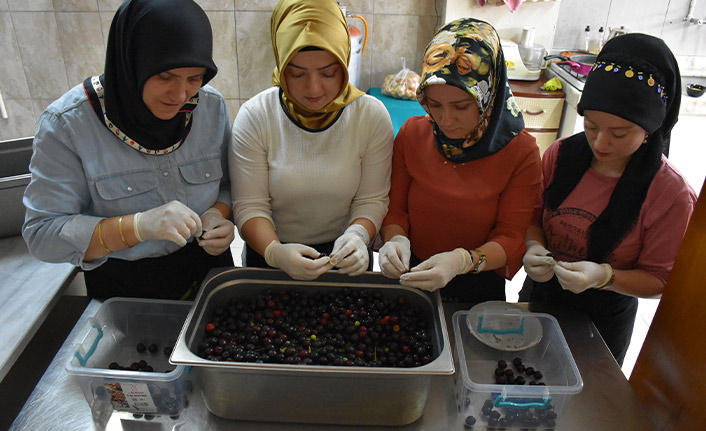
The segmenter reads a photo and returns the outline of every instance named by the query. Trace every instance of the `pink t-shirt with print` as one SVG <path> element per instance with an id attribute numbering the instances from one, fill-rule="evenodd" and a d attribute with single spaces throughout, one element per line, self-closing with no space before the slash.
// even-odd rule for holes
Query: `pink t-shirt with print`
<path id="1" fill-rule="evenodd" d="M 652 182 L 636 224 L 633 228 L 606 260 L 617 270 L 644 269 L 666 283 L 680 246 L 697 197 L 694 191 L 683 177 L 664 156 L 663 163 Z M 575 261 L 586 260 L 587 232 L 589 227 L 607 206 L 611 194 L 619 179 L 606 177 L 590 168 L 556 211 L 544 210 L 541 202 L 535 207 L 532 224 L 543 228 L 549 250 L 561 261 Z M 557 156 L 561 141 L 557 141 L 543 154 L 543 178 L 542 193 L 552 180 Z"/>

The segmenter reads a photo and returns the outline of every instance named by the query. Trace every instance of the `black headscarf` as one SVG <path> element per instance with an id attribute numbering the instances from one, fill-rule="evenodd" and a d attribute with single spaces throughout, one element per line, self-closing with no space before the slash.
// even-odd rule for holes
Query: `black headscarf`
<path id="1" fill-rule="evenodd" d="M 587 258 L 592 261 L 603 262 L 635 225 L 651 183 L 662 164 L 662 153 L 669 141 L 671 131 L 678 118 L 681 96 L 681 78 L 677 62 L 673 54 L 663 40 L 644 34 L 633 33 L 611 39 L 600 52 L 595 64 L 587 78 L 577 110 L 582 115 L 585 110 L 595 110 L 612 114 L 637 124 L 649 133 L 647 140 L 631 157 L 612 194 L 606 208 L 589 228 Z M 558 153 L 554 178 L 544 193 L 544 207 L 555 211 L 576 186 L 591 165 L 593 154 L 583 131 L 563 141 Z"/>
<path id="2" fill-rule="evenodd" d="M 106 115 L 111 122 L 143 147 L 153 150 L 164 149 L 185 138 L 191 126 L 183 109 L 171 120 L 162 120 L 153 115 L 144 103 L 142 97 L 145 82 L 152 76 L 171 69 L 186 67 L 205 67 L 206 71 L 202 85 L 210 81 L 217 73 L 217 68 L 212 59 L 213 36 L 210 23 L 203 9 L 192 0 L 125 0 L 114 16 L 109 33 L 104 74 L 101 78 L 103 84 Z M 102 112 L 99 117 L 103 120 Z"/>
<path id="3" fill-rule="evenodd" d="M 485 157 L 498 152 L 514 138 L 524 127 L 524 122 L 519 106 L 513 96 L 508 82 L 505 61 L 499 38 L 494 28 L 486 22 L 470 18 L 463 18 L 451 22 L 440 28 L 426 48 L 422 68 L 421 82 L 417 90 L 417 99 L 429 114 L 424 89 L 431 85 L 445 84 L 457 87 L 468 93 L 477 101 L 480 115 L 479 124 L 464 138 L 454 139 L 446 137 L 430 115 L 426 116 L 434 123 L 434 136 L 437 148 L 444 157 L 455 163 L 463 163 Z"/>

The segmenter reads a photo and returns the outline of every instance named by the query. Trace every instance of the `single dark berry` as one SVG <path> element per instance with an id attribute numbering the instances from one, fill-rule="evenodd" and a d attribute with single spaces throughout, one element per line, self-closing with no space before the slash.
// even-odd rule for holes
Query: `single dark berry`
<path id="1" fill-rule="evenodd" d="M 507 366 L 507 364 L 505 360 L 499 360 L 498 363 L 498 368 L 503 369 L 505 369 Z"/>
<path id="2" fill-rule="evenodd" d="M 497 426 L 499 422 L 499 420 L 498 418 L 490 417 L 488 419 L 488 426 L 493 427 Z"/>
<path id="3" fill-rule="evenodd" d="M 488 399 L 484 402 L 483 407 L 485 408 L 492 409 L 494 406 L 494 404 L 492 400 L 490 399 Z"/>
<path id="4" fill-rule="evenodd" d="M 490 418 L 500 419 L 501 415 L 501 413 L 500 412 L 496 410 L 492 410 L 489 415 L 489 419 Z"/>
<path id="5" fill-rule="evenodd" d="M 504 371 L 505 375 L 509 377 L 510 376 L 514 376 L 514 371 L 510 369 L 505 369 Z"/>
<path id="6" fill-rule="evenodd" d="M 507 377 L 507 381 L 506 383 L 511 385 L 515 384 L 516 379 L 515 376 L 509 376 Z"/>
<path id="7" fill-rule="evenodd" d="M 533 374 L 534 379 L 539 380 L 543 378 L 543 374 L 539 371 L 535 371 Z"/>
<path id="8" fill-rule="evenodd" d="M 150 353 L 156 353 L 158 350 L 158 346 L 154 343 L 153 343 L 149 345 L 148 349 Z"/>
<path id="9" fill-rule="evenodd" d="M 476 418 L 473 416 L 468 416 L 465 418 L 464 425 L 467 427 L 472 427 L 474 426 L 476 422 Z"/>
<path id="10" fill-rule="evenodd" d="M 481 413 L 485 416 L 489 416 L 492 411 L 492 407 L 489 407 L 485 406 L 481 408 Z"/>
<path id="11" fill-rule="evenodd" d="M 142 343 L 138 343 L 136 347 L 136 350 L 140 353 L 141 353 L 145 352 L 146 348 L 146 346 Z"/>
<path id="12" fill-rule="evenodd" d="M 525 370 L 526 375 L 528 375 L 529 376 L 534 374 L 535 370 L 533 367 L 527 367 Z"/>
<path id="13" fill-rule="evenodd" d="M 109 369 L 119 369 L 121 368 L 119 364 L 116 362 L 111 362 L 109 365 Z"/>
<path id="14" fill-rule="evenodd" d="M 514 357 L 513 363 L 516 367 L 517 366 L 519 365 L 523 363 L 522 362 L 521 358 L 517 357 L 515 359 Z"/>
<path id="15" fill-rule="evenodd" d="M 525 366 L 522 364 L 520 364 L 516 366 L 516 369 L 518 372 L 519 373 L 525 372 L 526 370 Z"/>
<path id="16" fill-rule="evenodd" d="M 500 376 L 496 376 L 496 384 L 506 384 L 507 382 L 507 377 L 504 375 Z"/>
<path id="17" fill-rule="evenodd" d="M 515 384 L 518 385 L 524 385 L 525 383 L 525 378 L 522 376 L 517 376 L 515 380 Z"/>
<path id="18" fill-rule="evenodd" d="M 553 420 L 557 419 L 558 416 L 556 412 L 552 411 L 548 411 L 545 416 L 547 420 Z"/>
<path id="19" fill-rule="evenodd" d="M 504 376 L 505 374 L 505 369 L 499 367 L 497 368 L 496 368 L 494 373 L 496 377 L 497 376 Z"/>

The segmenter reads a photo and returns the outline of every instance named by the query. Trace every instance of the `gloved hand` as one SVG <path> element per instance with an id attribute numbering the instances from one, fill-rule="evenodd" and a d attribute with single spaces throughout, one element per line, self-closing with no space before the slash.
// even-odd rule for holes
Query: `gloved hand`
<path id="1" fill-rule="evenodd" d="M 404 286 L 417 288 L 430 291 L 442 288 L 452 279 L 457 275 L 468 272 L 471 267 L 471 257 L 468 251 L 458 248 L 448 252 L 438 253 L 413 268 L 407 273 L 400 275 L 400 283 Z"/>
<path id="2" fill-rule="evenodd" d="M 231 221 L 223 217 L 220 211 L 215 208 L 209 208 L 200 216 L 203 230 L 202 234 L 197 237 L 198 244 L 210 255 L 217 256 L 226 251 L 230 246 L 234 239 L 235 234 L 234 225 Z"/>
<path id="3" fill-rule="evenodd" d="M 151 240 L 169 240 L 183 247 L 187 243 L 187 239 L 196 234 L 202 232 L 202 224 L 198 214 L 179 201 L 174 200 L 158 207 L 149 210 L 144 212 L 139 212 L 135 214 L 133 223 L 135 236 L 140 242 Z"/>
<path id="4" fill-rule="evenodd" d="M 346 230 L 335 242 L 330 257 L 330 261 L 333 266 L 337 267 L 340 273 L 352 276 L 361 274 L 367 270 L 369 262 L 369 255 L 367 245 L 369 239 L 369 235 L 365 227 L 359 224 L 352 224 Z"/>
<path id="5" fill-rule="evenodd" d="M 319 257 L 320 253 L 312 247 L 297 243 L 283 244 L 278 241 L 274 240 L 265 249 L 264 256 L 267 264 L 275 268 L 279 268 L 285 272 L 291 277 L 298 280 L 313 280 L 330 269 L 332 268 L 329 257 Z"/>
<path id="6" fill-rule="evenodd" d="M 409 263 L 411 255 L 411 248 L 409 239 L 402 235 L 395 235 L 382 246 L 379 251 L 379 261 L 382 272 L 386 277 L 396 279 L 409 270 Z"/>
<path id="7" fill-rule="evenodd" d="M 554 271 L 562 288 L 577 294 L 591 288 L 597 288 L 605 286 L 610 280 L 613 274 L 612 268 L 608 263 L 600 264 L 588 261 L 580 261 L 578 262 L 557 262 L 554 268 Z"/>
<path id="8" fill-rule="evenodd" d="M 528 241 L 528 247 L 522 261 L 524 269 L 529 277 L 536 282 L 546 282 L 552 279 L 554 272 L 553 266 L 557 264 L 553 257 L 549 256 L 550 252 L 544 247 L 536 241 Z"/>

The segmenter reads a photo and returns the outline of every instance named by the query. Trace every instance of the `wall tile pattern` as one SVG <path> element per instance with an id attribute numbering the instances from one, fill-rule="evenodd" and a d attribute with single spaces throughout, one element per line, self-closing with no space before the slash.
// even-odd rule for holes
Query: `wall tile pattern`
<path id="1" fill-rule="evenodd" d="M 111 21 L 122 0 L 0 0 L 0 90 L 10 118 L 0 120 L 0 140 L 34 135 L 40 113 L 55 99 L 90 75 L 100 74 L 104 64 L 107 39 Z M 214 31 L 214 58 L 220 71 L 211 83 L 226 97 L 232 120 L 244 101 L 270 86 L 274 64 L 269 31 L 269 18 L 278 0 L 196 0 L 207 12 Z M 423 51 L 441 20 L 446 0 L 340 0 L 350 14 L 362 15 L 368 23 L 368 42 L 362 59 L 361 90 L 381 86 L 386 75 L 396 73 L 401 68 L 400 57 L 405 57 L 407 67 L 419 72 Z M 364 31 L 362 20 L 349 17 L 349 23 Z"/>

